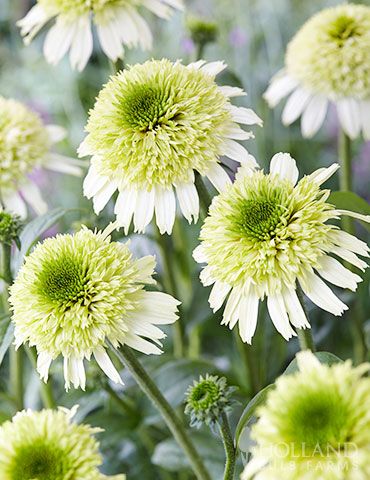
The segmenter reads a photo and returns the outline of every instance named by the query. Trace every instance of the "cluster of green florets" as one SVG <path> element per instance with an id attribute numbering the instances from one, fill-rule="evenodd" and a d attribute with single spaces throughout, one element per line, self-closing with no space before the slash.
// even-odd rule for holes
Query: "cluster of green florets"
<path id="1" fill-rule="evenodd" d="M 332 244 L 329 233 L 336 227 L 324 224 L 329 218 L 337 218 L 332 206 L 326 202 L 328 191 L 320 189 L 309 177 L 305 177 L 294 187 L 292 183 L 273 174 L 265 175 L 262 170 L 247 176 L 241 177 L 229 188 L 214 199 L 207 217 L 201 230 L 202 249 L 212 272 L 212 277 L 233 286 L 242 285 L 251 280 L 262 296 L 266 293 L 280 291 L 285 284 L 295 288 L 296 278 L 306 269 L 318 267 L 318 259 L 330 249 Z"/>
<path id="2" fill-rule="evenodd" d="M 0 242 L 5 244 L 10 245 L 15 241 L 19 246 L 19 236 L 23 223 L 21 219 L 18 215 L 13 215 L 3 211 L 0 214 Z"/>
<path id="3" fill-rule="evenodd" d="M 189 182 L 192 178 L 193 170 L 198 170 L 203 176 L 218 159 L 220 147 L 232 122 L 231 115 L 227 108 L 229 102 L 216 85 L 214 77 L 194 68 L 188 68 L 180 63 L 174 64 L 167 60 L 149 61 L 132 67 L 112 77 L 108 83 L 101 91 L 89 119 L 86 129 L 89 134 L 85 140 L 83 150 L 93 155 L 92 163 L 100 174 L 126 184 L 149 188 L 153 185 L 169 186 L 177 182 Z"/>
<path id="4" fill-rule="evenodd" d="M 370 98 L 370 78 L 369 74 L 370 66 L 370 6 L 349 4 L 323 10 L 311 18 L 298 32 L 288 46 L 286 57 L 286 66 L 289 74 L 298 80 L 308 89 L 316 93 L 321 93 L 334 99 L 341 97 L 353 97 L 361 99 Z"/>
<path id="5" fill-rule="evenodd" d="M 208 44 L 216 41 L 219 33 L 218 27 L 216 23 L 208 21 L 195 17 L 190 17 L 186 22 L 191 38 L 196 45 L 204 46 Z"/>
<path id="6" fill-rule="evenodd" d="M 116 344 L 124 339 L 127 329 L 123 319 L 137 308 L 142 298 L 143 284 L 139 279 L 140 272 L 127 246 L 118 242 L 112 242 L 101 233 L 83 229 L 74 235 L 59 235 L 54 238 L 47 239 L 36 247 L 32 254 L 26 260 L 18 275 L 17 280 L 11 288 L 10 302 L 13 307 L 13 318 L 16 330 L 16 337 L 29 341 L 30 345 L 37 345 L 39 351 L 47 352 L 55 359 L 60 353 L 64 356 L 73 355 L 88 356 L 108 338 Z"/>
<path id="7" fill-rule="evenodd" d="M 11 99 L 0 98 L 0 187 L 5 189 L 11 187 L 21 180 L 37 166 L 40 165 L 50 147 L 50 140 L 47 132 L 39 116 L 21 103 Z"/>
<path id="8" fill-rule="evenodd" d="M 204 423 L 213 426 L 221 417 L 222 413 L 226 412 L 230 407 L 232 403 L 231 396 L 235 389 L 234 387 L 228 387 L 226 378 L 207 374 L 205 377 L 200 376 L 199 381 L 195 381 L 188 389 L 186 393 L 186 402 L 185 413 L 190 416 L 191 421 L 189 425 L 199 427 Z"/>

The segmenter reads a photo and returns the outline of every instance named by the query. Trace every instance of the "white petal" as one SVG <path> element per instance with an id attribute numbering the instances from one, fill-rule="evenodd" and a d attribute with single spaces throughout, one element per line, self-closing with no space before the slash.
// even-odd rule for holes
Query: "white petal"
<path id="1" fill-rule="evenodd" d="M 140 45 L 143 50 L 149 50 L 152 48 L 153 40 L 152 34 L 149 27 L 147 23 L 143 18 L 143 17 L 139 15 L 136 9 L 131 7 L 125 7 L 130 11 L 130 15 L 137 28 L 138 32 L 140 32 L 139 37 L 138 37 Z"/>
<path id="2" fill-rule="evenodd" d="M 53 15 L 48 14 L 41 5 L 37 4 L 30 9 L 27 15 L 16 23 L 21 29 L 21 34 L 24 38 L 24 42 L 27 46 L 31 42 L 34 37 L 48 21 Z"/>
<path id="3" fill-rule="evenodd" d="M 227 108 L 230 112 L 234 121 L 238 123 L 249 125 L 253 125 L 258 124 L 256 125 L 263 126 L 263 122 L 253 110 L 248 108 L 243 107 L 239 107 L 230 104 Z"/>
<path id="4" fill-rule="evenodd" d="M 299 87 L 293 92 L 287 101 L 282 114 L 282 123 L 287 126 L 291 124 L 296 120 L 297 120 L 304 110 L 311 97 L 311 93 L 303 88 Z"/>
<path id="5" fill-rule="evenodd" d="M 124 52 L 120 38 L 119 31 L 116 30 L 114 22 L 110 21 L 103 24 L 97 24 L 97 30 L 99 39 L 103 52 L 114 62 L 123 57 Z"/>
<path id="6" fill-rule="evenodd" d="M 331 248 L 331 253 L 332 253 L 338 256 L 349 263 L 350 263 L 358 268 L 363 271 L 368 267 L 367 263 L 360 259 L 351 251 L 344 248 L 337 246 L 335 246 Z"/>
<path id="7" fill-rule="evenodd" d="M 258 475 L 256 478 L 256 474 L 268 463 L 268 458 L 258 457 L 252 457 L 250 461 L 247 464 L 241 476 L 241 480 L 250 480 L 254 478 L 258 479 Z"/>
<path id="8" fill-rule="evenodd" d="M 359 104 L 356 100 L 349 98 L 345 98 L 347 99 L 340 100 L 336 102 L 337 110 L 339 119 L 342 127 L 346 134 L 352 139 L 356 138 L 360 133 L 361 128 L 360 115 L 360 109 Z"/>
<path id="9" fill-rule="evenodd" d="M 50 366 L 53 359 L 48 353 L 44 352 L 40 352 L 39 354 L 38 352 L 37 363 L 37 371 L 39 374 L 41 379 L 46 383 L 48 379 L 49 371 Z"/>
<path id="10" fill-rule="evenodd" d="M 298 328 L 311 328 L 307 318 L 303 308 L 299 300 L 295 290 L 290 290 L 286 289 L 283 293 L 284 302 L 291 324 Z"/>
<path id="11" fill-rule="evenodd" d="M 253 132 L 244 130 L 238 125 L 234 123 L 227 129 L 225 133 L 225 137 L 230 139 L 241 140 L 245 140 L 249 139 L 254 138 L 254 136 Z"/>
<path id="12" fill-rule="evenodd" d="M 331 234 L 331 238 L 335 244 L 363 256 L 369 256 L 370 248 L 365 242 L 360 240 L 356 237 L 344 231 L 340 230 L 334 230 Z"/>
<path id="13" fill-rule="evenodd" d="M 49 31 L 46 36 L 44 46 L 44 54 L 48 62 L 53 65 L 57 64 L 66 53 L 70 47 L 78 24 L 76 21 L 67 21 L 63 16 L 59 16 L 54 26 Z"/>
<path id="14" fill-rule="evenodd" d="M 303 136 L 307 138 L 311 138 L 320 128 L 325 118 L 327 112 L 328 104 L 328 100 L 323 96 L 317 96 L 312 97 L 305 109 L 302 116 L 301 123 L 301 127 Z"/>
<path id="15" fill-rule="evenodd" d="M 81 386 L 82 390 L 85 390 L 86 381 L 85 372 L 83 364 L 83 360 L 73 356 L 69 357 L 64 357 L 64 369 L 65 387 L 67 391 L 70 387 L 71 381 L 73 385 L 76 389 Z"/>
<path id="16" fill-rule="evenodd" d="M 338 209 L 334 211 L 340 215 L 348 216 L 362 221 L 368 223 L 370 223 L 370 215 L 366 215 L 355 212 L 350 211 L 346 210 Z"/>
<path id="17" fill-rule="evenodd" d="M 253 166 L 258 166 L 253 156 L 249 154 L 247 150 L 241 145 L 233 140 L 228 139 L 224 141 L 224 142 L 220 148 L 221 150 L 221 155 L 224 155 L 242 164 Z"/>
<path id="18" fill-rule="evenodd" d="M 74 164 L 73 159 L 56 153 L 50 153 L 49 157 L 44 165 L 44 167 L 50 170 L 62 173 L 73 175 L 79 177 L 82 175 L 82 169 L 78 166 Z"/>
<path id="19" fill-rule="evenodd" d="M 357 284 L 362 281 L 361 277 L 353 273 L 348 269 L 343 266 L 339 261 L 329 256 L 326 255 L 317 261 L 321 267 L 317 270 L 321 277 L 333 284 L 340 287 L 349 289 L 353 291 L 357 290 Z"/>
<path id="20" fill-rule="evenodd" d="M 214 313 L 215 312 L 218 311 L 221 307 L 232 287 L 228 284 L 224 283 L 225 282 L 216 281 L 214 284 L 210 293 L 209 300 L 209 304 Z"/>
<path id="21" fill-rule="evenodd" d="M 206 175 L 207 177 L 216 189 L 220 192 L 222 192 L 226 187 L 232 183 L 230 178 L 226 172 L 222 167 L 221 165 L 217 163 L 213 163 L 210 169 L 207 171 Z"/>
<path id="22" fill-rule="evenodd" d="M 229 86 L 218 86 L 219 89 L 223 94 L 224 95 L 229 98 L 243 96 L 247 95 L 246 94 L 246 93 L 242 88 Z"/>
<path id="23" fill-rule="evenodd" d="M 70 53 L 70 60 L 72 68 L 81 71 L 84 69 L 92 53 L 93 49 L 93 38 L 91 28 L 89 15 L 80 17 L 77 30 L 76 31 L 73 38 Z"/>
<path id="24" fill-rule="evenodd" d="M 278 295 L 267 295 L 267 304 L 269 313 L 273 323 L 278 332 L 288 341 L 292 336 L 296 336 L 296 332 L 292 328 L 290 324 L 286 309 L 282 295 L 276 294 Z"/>
<path id="25" fill-rule="evenodd" d="M 114 193 L 117 189 L 117 183 L 113 181 L 108 180 L 108 182 L 96 193 L 95 194 L 93 198 L 93 204 L 94 212 L 98 215 L 104 208 Z"/>
<path id="26" fill-rule="evenodd" d="M 331 167 L 324 168 L 320 168 L 316 170 L 308 176 L 308 177 L 318 185 L 320 185 L 327 181 L 340 167 L 339 164 L 335 163 L 330 166 Z"/>
<path id="27" fill-rule="evenodd" d="M 143 295 L 142 302 L 143 308 L 152 314 L 147 316 L 147 320 L 150 319 L 150 322 L 154 324 L 171 324 L 178 319 L 178 307 L 181 303 L 176 299 L 172 296 L 163 292 L 145 291 L 145 294 Z"/>
<path id="28" fill-rule="evenodd" d="M 3 195 L 3 201 L 5 205 L 5 208 L 8 212 L 18 214 L 24 220 L 27 216 L 27 209 L 26 205 L 24 201 L 21 197 L 18 192 L 4 192 Z"/>
<path id="29" fill-rule="evenodd" d="M 200 279 L 203 285 L 205 286 L 209 286 L 213 284 L 216 280 L 213 275 L 213 267 L 212 267 L 208 265 L 205 267 L 204 267 L 200 274 Z"/>
<path id="30" fill-rule="evenodd" d="M 127 189 L 120 192 L 117 198 L 115 206 L 114 211 L 117 216 L 117 221 L 119 226 L 123 226 L 126 235 L 127 235 L 131 222 L 133 214 L 136 208 L 137 196 L 137 189 Z"/>
<path id="31" fill-rule="evenodd" d="M 95 349 L 93 353 L 96 361 L 105 374 L 114 382 L 123 385 L 123 383 L 119 373 L 118 372 L 115 367 L 107 353 L 103 347 Z"/>
<path id="32" fill-rule="evenodd" d="M 142 0 L 142 5 L 144 6 L 151 11 L 156 15 L 161 18 L 165 19 L 169 19 L 171 15 L 171 9 L 167 6 L 163 4 L 160 0 Z"/>
<path id="33" fill-rule="evenodd" d="M 367 101 L 363 100 L 359 103 L 361 120 L 363 135 L 365 140 L 370 140 L 370 101 Z"/>
<path id="34" fill-rule="evenodd" d="M 204 251 L 203 245 L 198 245 L 194 250 L 192 255 L 194 259 L 197 263 L 207 263 L 207 258 Z"/>
<path id="35" fill-rule="evenodd" d="M 190 224 L 194 218 L 194 223 L 197 222 L 199 214 L 199 197 L 195 186 L 193 182 L 180 184 L 176 186 L 176 191 L 181 211 Z"/>
<path id="36" fill-rule="evenodd" d="M 159 230 L 161 234 L 167 233 L 170 235 L 172 231 L 175 220 L 176 212 L 176 202 L 175 195 L 173 191 L 172 187 L 166 188 L 157 187 L 155 193 L 155 208 L 156 222 L 158 226 Z"/>
<path id="37" fill-rule="evenodd" d="M 144 233 L 146 226 L 150 223 L 152 219 L 154 214 L 155 194 L 155 189 L 153 188 L 149 191 L 145 190 L 141 190 L 137 192 L 136 206 L 134 213 L 134 223 L 135 231 L 139 233 Z"/>
<path id="38" fill-rule="evenodd" d="M 83 193 L 85 197 L 90 198 L 92 197 L 108 183 L 109 181 L 108 177 L 103 176 L 99 175 L 94 165 L 91 165 L 85 178 L 83 184 Z"/>
<path id="39" fill-rule="evenodd" d="M 153 354 L 157 355 L 162 353 L 162 350 L 152 343 L 132 333 L 128 333 L 125 337 L 125 344 L 143 353 L 148 355 Z"/>
<path id="40" fill-rule="evenodd" d="M 253 335 L 254 335 L 256 329 L 258 314 L 259 298 L 253 289 L 251 289 L 247 296 L 243 296 L 239 304 L 239 331 L 242 341 L 251 344 Z"/>
<path id="41" fill-rule="evenodd" d="M 137 46 L 139 42 L 140 36 L 140 32 L 137 27 L 129 12 L 131 12 L 124 6 L 121 8 L 115 8 L 116 25 L 117 24 L 120 36 L 120 40 L 125 44 L 132 48 Z"/>
<path id="42" fill-rule="evenodd" d="M 21 190 L 20 189 L 22 195 L 28 204 L 33 208 L 35 212 L 39 215 L 46 213 L 47 209 L 47 205 L 43 199 L 41 193 L 39 189 L 36 185 L 31 182 L 27 182 L 27 183 L 22 185 Z"/>
<path id="43" fill-rule="evenodd" d="M 270 165 L 270 173 L 278 175 L 283 179 L 291 181 L 295 185 L 298 179 L 299 173 L 298 169 L 296 165 L 296 161 L 291 157 L 289 153 L 277 153 L 272 157 Z"/>
<path id="44" fill-rule="evenodd" d="M 225 69 L 227 68 L 227 65 L 222 61 L 213 61 L 215 62 L 210 62 L 205 64 L 200 68 L 202 72 L 204 72 L 211 76 L 215 76 L 217 75 Z"/>
<path id="45" fill-rule="evenodd" d="M 204 65 L 205 65 L 206 61 L 204 60 L 198 60 L 198 61 L 190 63 L 187 66 L 187 68 L 198 70 Z"/>
<path id="46" fill-rule="evenodd" d="M 156 264 L 156 258 L 152 255 L 147 255 L 136 260 L 135 263 L 138 270 L 137 279 L 138 282 L 142 282 L 146 284 L 155 284 L 156 282 L 152 277 Z"/>
<path id="47" fill-rule="evenodd" d="M 58 125 L 54 125 L 53 124 L 49 125 L 46 125 L 45 127 L 48 133 L 49 139 L 50 139 L 52 143 L 57 143 L 61 141 L 67 137 L 67 133 L 66 129 Z"/>
<path id="48" fill-rule="evenodd" d="M 337 316 L 342 315 L 344 311 L 348 309 L 348 308 L 332 291 L 318 276 L 311 272 L 306 272 L 305 275 L 304 281 L 299 280 L 303 290 L 307 297 L 314 303 L 321 308 Z"/>
<path id="49" fill-rule="evenodd" d="M 237 322 L 239 318 L 239 303 L 242 297 L 242 293 L 240 288 L 234 287 L 231 291 L 227 301 L 223 316 L 223 319 L 221 323 L 229 326 L 230 330 L 234 327 Z"/>
<path id="50" fill-rule="evenodd" d="M 294 89 L 297 87 L 298 83 L 297 81 L 288 75 L 279 73 L 272 80 L 269 86 L 263 95 L 263 97 L 267 102 L 270 107 L 273 108 L 285 97 Z"/>

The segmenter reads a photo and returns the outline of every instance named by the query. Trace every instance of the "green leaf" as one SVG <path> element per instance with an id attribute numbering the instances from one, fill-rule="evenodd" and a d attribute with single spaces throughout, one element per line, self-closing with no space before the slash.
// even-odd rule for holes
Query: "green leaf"
<path id="1" fill-rule="evenodd" d="M 235 442 L 238 446 L 241 435 L 244 429 L 247 428 L 255 414 L 256 409 L 261 405 L 265 403 L 268 394 L 271 389 L 274 388 L 274 384 L 270 384 L 264 388 L 253 397 L 247 405 L 242 414 L 237 425 L 235 435 Z"/>
<path id="2" fill-rule="evenodd" d="M 208 432 L 194 431 L 190 431 L 189 434 L 197 450 L 204 461 L 205 465 L 209 472 L 212 479 L 218 479 L 223 478 L 224 462 L 225 455 L 223 450 L 221 441 L 217 441 L 217 439 Z M 177 472 L 183 470 L 189 470 L 190 466 L 189 462 L 182 450 L 173 439 L 168 439 L 158 444 L 155 449 L 152 458 L 152 463 L 172 472 Z"/>
<path id="3" fill-rule="evenodd" d="M 341 363 L 342 361 L 340 358 L 333 354 L 329 352 L 315 352 L 314 354 L 318 359 L 321 363 L 329 365 L 329 366 L 337 363 Z M 289 375 L 295 373 L 299 370 L 298 368 L 298 364 L 296 358 L 294 358 L 290 364 L 288 366 L 284 372 L 283 375 Z"/>
<path id="4" fill-rule="evenodd" d="M 370 204 L 364 199 L 355 193 L 350 191 L 333 191 L 328 198 L 328 202 L 335 205 L 336 208 L 341 209 L 348 210 L 365 215 L 370 215 Z M 364 222 L 360 223 L 370 232 L 370 224 Z"/>
<path id="5" fill-rule="evenodd" d="M 14 337 L 14 324 L 9 321 L 8 326 L 7 326 L 5 334 L 1 339 L 0 342 L 0 366 L 1 364 L 7 351 L 11 345 L 13 341 Z"/>
<path id="6" fill-rule="evenodd" d="M 13 261 L 14 271 L 17 273 L 22 264 L 24 257 L 28 255 L 32 247 L 43 233 L 54 225 L 68 212 L 73 209 L 56 208 L 36 218 L 26 225 L 19 237 L 21 248 L 16 253 Z"/>

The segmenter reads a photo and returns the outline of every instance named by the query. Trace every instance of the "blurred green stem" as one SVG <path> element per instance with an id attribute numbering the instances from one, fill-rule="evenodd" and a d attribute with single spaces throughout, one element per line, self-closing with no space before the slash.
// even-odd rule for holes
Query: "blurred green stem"
<path id="1" fill-rule="evenodd" d="M 342 129 L 340 130 L 338 144 L 338 154 L 341 167 L 340 172 L 340 191 L 353 191 L 352 173 L 352 142 Z M 367 351 L 366 336 L 364 330 L 364 325 L 365 315 L 359 302 L 356 302 L 352 311 L 352 315 L 354 328 L 355 346 L 354 344 L 355 362 L 360 363 L 366 360 L 367 356 Z M 341 220 L 343 230 L 355 236 L 355 225 L 353 219 L 344 215 Z M 350 264 L 346 267 L 352 271 L 356 269 Z"/>
<path id="2" fill-rule="evenodd" d="M 187 433 L 182 423 L 173 409 L 162 394 L 151 378 L 137 359 L 135 355 L 129 347 L 123 346 L 117 350 L 108 342 L 111 349 L 124 366 L 126 365 L 139 386 L 146 395 L 161 414 L 166 424 L 177 442 L 182 448 L 189 460 L 193 470 L 198 480 L 212 480 L 203 463 L 203 461 Z"/>
<path id="3" fill-rule="evenodd" d="M 228 420 L 227 416 L 225 412 L 223 412 L 219 424 L 221 434 L 225 451 L 226 456 L 226 460 L 223 480 L 233 480 L 234 476 L 236 461 L 236 450 L 234 444 L 233 437 Z"/>
<path id="4" fill-rule="evenodd" d="M 156 237 L 157 243 L 160 249 L 163 262 L 163 282 L 167 292 L 180 301 L 179 293 L 175 276 L 174 269 L 175 264 L 174 257 L 174 245 L 171 237 L 165 234 L 161 235 L 158 228 L 156 226 Z M 179 312 L 179 318 L 173 325 L 173 331 L 174 353 L 175 357 L 183 357 L 185 350 L 185 331 L 183 321 L 182 310 L 180 305 Z"/>
<path id="5" fill-rule="evenodd" d="M 300 346 L 300 350 L 310 350 L 314 353 L 316 351 L 313 338 L 312 333 L 310 328 L 302 329 L 304 328 L 297 328 L 297 334 Z M 306 316 L 306 317 L 309 322 L 309 317 L 305 302 L 304 296 L 300 285 L 297 285 L 297 293 L 298 297 Z"/>
<path id="6" fill-rule="evenodd" d="M 246 372 L 249 378 L 249 384 L 251 395 L 254 396 L 262 388 L 259 376 L 258 368 L 258 364 L 253 353 L 252 346 L 247 344 L 242 341 L 238 332 L 235 328 L 234 331 L 234 336 L 237 347 L 244 364 Z"/>

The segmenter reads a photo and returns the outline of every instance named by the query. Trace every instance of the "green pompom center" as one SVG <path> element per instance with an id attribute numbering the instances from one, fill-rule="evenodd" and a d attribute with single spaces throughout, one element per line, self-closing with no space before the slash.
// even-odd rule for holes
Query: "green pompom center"
<path id="1" fill-rule="evenodd" d="M 241 226 L 245 234 L 250 237 L 260 240 L 268 240 L 273 233 L 276 227 L 280 222 L 283 211 L 282 207 L 271 200 L 266 200 L 263 199 L 259 200 L 246 200 L 242 207 L 242 215 Z"/>
<path id="2" fill-rule="evenodd" d="M 210 380 L 205 380 L 193 387 L 189 400 L 188 400 L 194 410 L 201 411 L 206 411 L 212 406 L 216 404 L 220 396 L 220 389 L 218 385 L 214 381 Z"/>
<path id="3" fill-rule="evenodd" d="M 361 34 L 359 27 L 356 21 L 353 17 L 342 15 L 337 18 L 329 25 L 328 29 L 328 33 L 330 37 L 338 42 L 338 44 L 341 44 L 350 38 L 356 36 L 360 36 Z"/>
<path id="4" fill-rule="evenodd" d="M 81 261 L 63 256 L 58 259 L 48 263 L 44 266 L 40 276 L 40 290 L 51 300 L 64 303 L 75 302 L 86 296 L 88 280 L 86 269 Z"/>
<path id="5" fill-rule="evenodd" d="M 65 454 L 60 449 L 56 449 L 41 443 L 42 444 L 35 444 L 22 447 L 15 457 L 11 470 L 11 480 L 64 480 L 67 474 L 71 473 L 68 459 Z"/>

